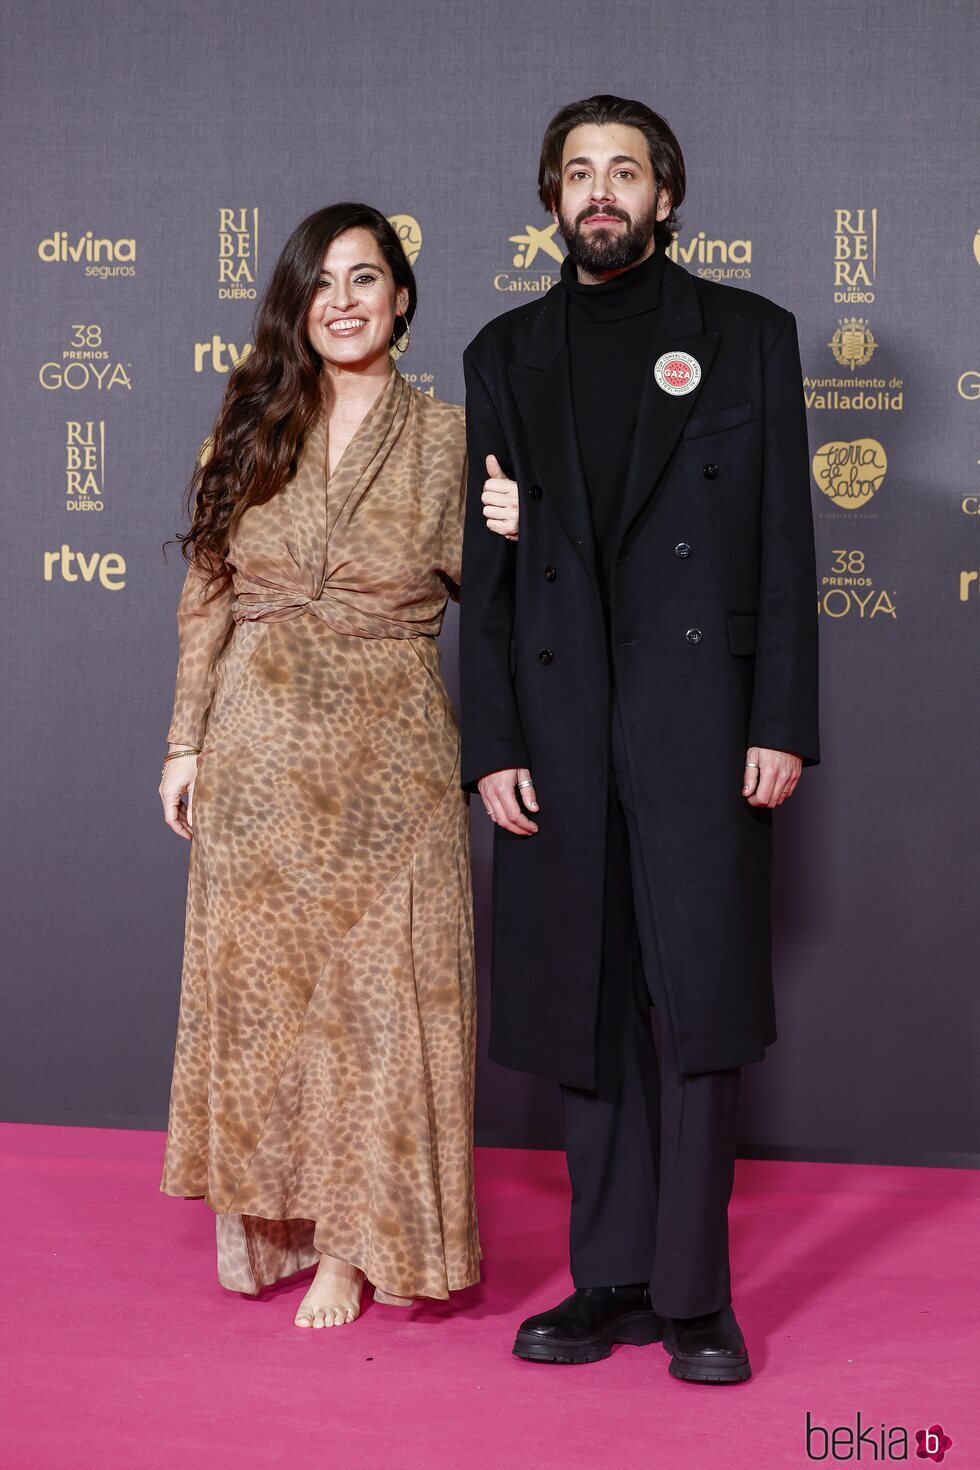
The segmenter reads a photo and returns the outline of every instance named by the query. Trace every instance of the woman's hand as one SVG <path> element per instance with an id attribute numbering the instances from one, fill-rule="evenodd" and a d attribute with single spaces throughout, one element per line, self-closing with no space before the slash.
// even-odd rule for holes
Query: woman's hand
<path id="1" fill-rule="evenodd" d="M 166 824 L 178 835 L 188 840 L 192 839 L 192 801 L 197 772 L 197 756 L 192 754 L 165 761 L 159 789 Z"/>
<path id="2" fill-rule="evenodd" d="M 517 540 L 519 529 L 519 496 L 517 483 L 505 477 L 497 458 L 489 454 L 486 459 L 487 477 L 482 494 L 483 512 L 488 529 L 510 540 Z"/>

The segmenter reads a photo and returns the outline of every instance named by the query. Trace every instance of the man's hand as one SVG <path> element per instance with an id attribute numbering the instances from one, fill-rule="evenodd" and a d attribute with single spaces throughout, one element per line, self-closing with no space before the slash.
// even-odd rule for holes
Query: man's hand
<path id="1" fill-rule="evenodd" d="M 518 801 L 516 788 L 522 782 L 521 799 L 529 810 L 538 811 L 538 804 L 529 771 L 525 768 L 510 768 L 485 775 L 478 783 L 478 789 L 488 815 L 501 827 L 517 835 L 534 835 L 540 829 L 525 816 Z"/>
<path id="2" fill-rule="evenodd" d="M 489 454 L 486 458 L 487 477 L 482 494 L 483 512 L 488 529 L 511 540 L 518 540 L 519 520 L 519 495 L 517 483 L 505 476 L 497 458 Z"/>
<path id="3" fill-rule="evenodd" d="M 747 752 L 742 792 L 752 806 L 773 808 L 783 803 L 795 790 L 802 770 L 802 759 L 799 755 L 788 752 L 756 747 L 751 747 Z"/>

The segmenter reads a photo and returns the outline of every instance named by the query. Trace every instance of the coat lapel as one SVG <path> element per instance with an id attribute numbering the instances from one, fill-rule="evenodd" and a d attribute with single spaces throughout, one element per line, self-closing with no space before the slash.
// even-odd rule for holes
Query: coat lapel
<path id="1" fill-rule="evenodd" d="M 540 315 L 532 333 L 524 359 L 508 368 L 511 386 L 534 453 L 534 461 L 543 481 L 543 490 L 592 579 L 596 581 L 594 536 L 588 492 L 580 457 L 573 412 L 566 324 L 566 297 L 561 287 L 553 288 L 544 299 Z"/>
<path id="2" fill-rule="evenodd" d="M 668 259 L 664 263 L 661 306 L 655 318 L 651 349 L 639 406 L 629 471 L 624 489 L 620 523 L 620 549 L 651 499 L 689 416 L 701 394 L 719 343 L 718 334 L 705 332 L 697 293 L 690 275 Z M 702 368 L 698 387 L 686 394 L 674 396 L 659 388 L 653 370 L 660 355 L 678 349 L 692 356 Z"/>

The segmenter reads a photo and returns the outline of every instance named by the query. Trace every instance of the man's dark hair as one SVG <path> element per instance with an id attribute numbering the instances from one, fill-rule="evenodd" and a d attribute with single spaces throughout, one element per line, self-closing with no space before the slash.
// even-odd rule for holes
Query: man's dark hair
<path id="1" fill-rule="evenodd" d="M 539 198 L 547 211 L 558 210 L 561 197 L 562 156 L 565 141 L 571 129 L 584 124 L 619 124 L 636 128 L 644 134 L 657 187 L 666 189 L 671 199 L 671 212 L 667 219 L 656 223 L 655 240 L 658 248 L 667 248 L 680 227 L 676 212 L 684 197 L 686 184 L 685 166 L 679 142 L 665 120 L 643 103 L 604 94 L 566 105 L 552 119 L 547 128 L 541 149 L 538 178 Z"/>

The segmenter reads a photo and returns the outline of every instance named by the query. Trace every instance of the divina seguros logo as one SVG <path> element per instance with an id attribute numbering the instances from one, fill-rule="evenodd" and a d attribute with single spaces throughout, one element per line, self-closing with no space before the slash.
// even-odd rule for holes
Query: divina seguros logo
<path id="1" fill-rule="evenodd" d="M 691 270 L 701 278 L 719 281 L 744 281 L 751 278 L 752 250 L 752 241 L 748 239 L 735 239 L 709 238 L 702 229 L 686 244 L 681 244 L 679 236 L 675 236 L 666 253 L 671 260 Z"/>
<path id="2" fill-rule="evenodd" d="M 75 264 L 83 266 L 85 276 L 106 280 L 115 277 L 131 277 L 135 275 L 136 241 L 131 238 L 116 239 L 97 237 L 89 229 L 73 239 L 66 230 L 58 230 L 38 243 L 37 253 L 40 260 L 47 264 Z"/>

